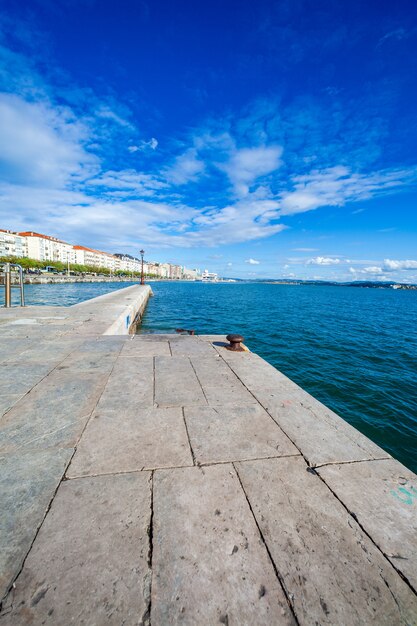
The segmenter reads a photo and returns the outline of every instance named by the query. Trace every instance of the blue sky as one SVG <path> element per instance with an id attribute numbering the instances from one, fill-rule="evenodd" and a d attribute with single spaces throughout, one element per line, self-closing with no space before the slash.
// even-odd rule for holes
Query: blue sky
<path id="1" fill-rule="evenodd" d="M 77 243 L 109 251 L 136 253 L 143 246 L 147 257 L 218 271 L 221 275 L 254 278 L 386 279 L 417 283 L 417 3 L 409 2 L 317 0 L 176 2 L 158 1 L 33 0 L 29 2 L 3 0 L 0 18 L 0 192 L 1 227 L 16 230 L 33 229 Z"/>

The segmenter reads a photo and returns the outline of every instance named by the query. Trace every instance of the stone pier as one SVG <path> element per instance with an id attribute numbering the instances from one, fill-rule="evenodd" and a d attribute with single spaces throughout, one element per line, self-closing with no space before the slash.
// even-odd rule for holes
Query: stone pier
<path id="1" fill-rule="evenodd" d="M 254 353 L 227 351 L 224 336 L 126 335 L 126 318 L 146 295 L 139 287 L 131 287 L 102 298 L 64 309 L 41 307 L 0 311 L 1 378 L 0 459 L 0 589 L 3 600 L 0 625 L 214 625 L 398 625 L 417 625 L 417 476 Z"/>

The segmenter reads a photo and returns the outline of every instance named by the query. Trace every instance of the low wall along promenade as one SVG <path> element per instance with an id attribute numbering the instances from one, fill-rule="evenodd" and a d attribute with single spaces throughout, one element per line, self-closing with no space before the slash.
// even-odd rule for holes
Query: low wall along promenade
<path id="1" fill-rule="evenodd" d="M 142 313 L 151 292 L 149 287 L 136 285 L 69 307 L 35 307 L 0 309 L 0 403 L 0 567 L 1 625 L 146 625 L 218 625 L 417 624 L 417 476 L 254 353 L 228 351 L 225 336 L 131 335 L 133 322 Z"/>

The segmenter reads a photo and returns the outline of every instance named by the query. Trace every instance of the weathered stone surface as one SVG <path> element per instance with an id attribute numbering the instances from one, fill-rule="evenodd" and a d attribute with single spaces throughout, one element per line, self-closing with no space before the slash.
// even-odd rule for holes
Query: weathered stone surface
<path id="1" fill-rule="evenodd" d="M 2 394 L 0 397 L 0 417 L 4 415 L 11 408 L 22 398 L 22 394 Z"/>
<path id="2" fill-rule="evenodd" d="M 49 339 L 39 342 L 27 349 L 19 355 L 19 361 L 26 364 L 33 363 L 47 363 L 53 366 L 58 364 L 64 360 L 72 351 L 79 349 L 82 342 L 78 339 L 71 339 L 60 337 L 62 338 L 49 340 Z"/>
<path id="3" fill-rule="evenodd" d="M 120 411 L 108 413 L 98 410 L 90 420 L 81 438 L 67 475 L 70 477 L 86 475 L 92 475 L 176 466 L 193 465 L 191 454 L 181 408 L 151 409 L 142 409 L 132 412 L 121 406 Z"/>
<path id="4" fill-rule="evenodd" d="M 132 336 L 133 338 L 126 341 L 122 349 L 120 356 L 124 357 L 165 356 L 171 356 L 171 353 L 168 341 L 143 341 L 139 336 Z"/>
<path id="5" fill-rule="evenodd" d="M 395 624 L 414 624 L 417 614 L 417 599 L 415 595 L 318 476 L 309 472 L 303 458 L 287 458 L 252 461 L 237 464 L 237 469 L 257 520 L 276 566 L 295 609 L 295 613 L 300 624 L 374 624 L 391 626 Z"/>
<path id="6" fill-rule="evenodd" d="M 417 589 L 417 477 L 396 460 L 386 460 L 337 465 L 330 465 L 318 469 L 319 473 L 332 490 L 351 512 L 355 514 L 359 522 L 397 569 L 408 579 L 415 589 Z"/>
<path id="7" fill-rule="evenodd" d="M 148 533 L 151 511 L 150 475 L 146 472 L 111 476 L 104 476 L 66 481 L 61 485 L 13 590 L 6 602 L 6 607 L 14 606 L 2 619 L 2 625 L 31 624 L 50 624 L 54 626 L 81 625 L 136 625 L 143 623 L 148 609 L 150 578 L 148 562 L 149 540 Z"/>
<path id="8" fill-rule="evenodd" d="M 82 373 L 78 374 L 69 369 L 60 370 L 56 369 L 0 419 L 0 454 L 10 453 L 20 449 L 30 450 L 54 447 L 74 447 L 84 427 L 85 423 L 95 406 L 107 380 L 109 374 L 95 373 Z"/>
<path id="9" fill-rule="evenodd" d="M 52 498 L 73 452 L 72 450 L 57 449 L 25 453 L 20 452 L 0 457 L 0 602 L 7 591 L 20 569 L 37 531 L 43 519 Z"/>
<path id="10" fill-rule="evenodd" d="M 297 449 L 263 409 L 258 406 L 218 407 L 186 407 L 184 411 L 191 443 L 197 463 L 209 463 L 299 454 Z"/>
<path id="11" fill-rule="evenodd" d="M 135 336 L 135 340 L 146 342 L 166 342 L 174 339 L 176 336 L 171 334 L 153 333 L 144 334 L 138 334 Z"/>
<path id="12" fill-rule="evenodd" d="M 191 361 L 199 381 L 202 386 L 205 396 L 209 405 L 230 405 L 239 406 L 247 404 L 259 404 L 254 397 L 245 387 L 231 370 L 225 361 L 218 355 L 209 358 L 205 357 L 192 357 Z"/>
<path id="13" fill-rule="evenodd" d="M 234 353 L 223 348 L 213 344 L 216 349 L 222 358 L 226 360 L 230 367 L 245 385 L 250 387 L 251 391 L 259 389 L 276 389 L 284 383 L 291 382 L 283 374 L 256 354 L 249 352 L 244 352 Z"/>
<path id="14" fill-rule="evenodd" d="M 209 342 L 209 343 L 220 342 L 228 345 L 229 341 L 228 343 L 225 336 L 229 333 L 225 333 L 225 335 L 198 335 L 199 339 Z"/>
<path id="15" fill-rule="evenodd" d="M 108 412 L 113 411 L 119 414 L 121 410 L 126 411 L 133 411 L 138 410 L 144 407 L 152 407 L 154 404 L 154 361 L 152 357 L 138 357 L 126 359 L 118 359 L 112 371 L 97 407 L 98 411 L 104 411 Z"/>
<path id="16" fill-rule="evenodd" d="M 294 385 L 294 391 L 289 391 L 282 389 L 272 392 L 268 390 L 255 391 L 256 397 L 301 451 L 311 465 L 315 466 L 323 463 L 362 460 L 378 458 L 388 458 L 389 454 L 384 451 L 337 415 L 319 403 L 312 403 L 308 394 Z"/>
<path id="17" fill-rule="evenodd" d="M 0 362 L 9 361 L 16 359 L 19 355 L 30 348 L 34 345 L 34 340 L 27 338 L 7 338 L 3 337 L 3 330 L 1 326 L 1 319 L 0 322 L 0 330 L 1 334 L 0 339 Z"/>
<path id="18" fill-rule="evenodd" d="M 47 363 L 34 363 L 26 364 L 21 362 L 15 363 L 6 362 L 0 365 L 0 394 L 7 394 L 9 393 L 22 394 L 26 393 L 42 380 L 51 370 L 52 366 Z"/>
<path id="19" fill-rule="evenodd" d="M 201 341 L 197 336 L 184 336 L 180 335 L 176 337 L 172 337 L 170 341 L 171 350 L 173 356 L 189 356 L 210 357 L 214 357 L 216 354 L 216 350 L 207 342 Z"/>
<path id="20" fill-rule="evenodd" d="M 63 360 L 57 368 L 59 371 L 68 369 L 78 373 L 89 373 L 98 372 L 110 374 L 117 360 L 118 354 L 112 351 L 99 353 L 95 352 L 80 351 L 76 350 Z"/>
<path id="21" fill-rule="evenodd" d="M 154 472 L 154 540 L 151 623 L 156 625 L 181 623 L 185 625 L 238 624 L 295 624 L 292 616 L 232 466 L 220 465 L 203 468 L 190 468 Z"/>
<path id="22" fill-rule="evenodd" d="M 185 357 L 155 357 L 155 401 L 157 405 L 162 407 L 171 406 L 203 405 L 207 403 L 200 384 L 197 378 L 189 358 Z"/>

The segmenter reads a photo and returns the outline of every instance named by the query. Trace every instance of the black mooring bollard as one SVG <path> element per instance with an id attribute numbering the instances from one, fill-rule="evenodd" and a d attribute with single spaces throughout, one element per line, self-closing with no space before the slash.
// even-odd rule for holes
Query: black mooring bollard
<path id="1" fill-rule="evenodd" d="M 244 351 L 244 348 L 241 347 L 241 341 L 242 343 L 244 341 L 244 337 L 238 334 L 230 334 L 226 336 L 226 338 L 229 342 L 229 346 L 226 346 L 227 349 L 231 351 Z"/>

